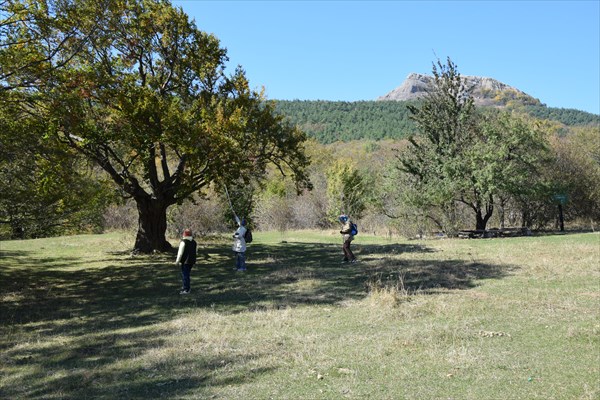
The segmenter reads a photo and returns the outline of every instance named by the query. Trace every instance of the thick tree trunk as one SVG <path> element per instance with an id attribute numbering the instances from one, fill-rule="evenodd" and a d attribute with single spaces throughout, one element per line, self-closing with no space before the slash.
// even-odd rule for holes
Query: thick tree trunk
<path id="1" fill-rule="evenodd" d="M 485 230 L 487 223 L 482 216 L 482 214 L 480 210 L 479 209 L 476 213 L 476 230 Z"/>
<path id="2" fill-rule="evenodd" d="M 493 213 L 493 207 L 486 208 L 486 212 L 485 216 L 479 208 L 476 213 L 476 230 L 485 230 L 487 225 L 488 220 L 489 220 Z"/>
<path id="3" fill-rule="evenodd" d="M 487 200 L 485 207 L 485 216 L 483 213 L 482 207 L 479 202 L 474 208 L 476 212 L 476 230 L 485 230 L 487 225 L 488 221 L 492 215 L 494 210 L 494 206 L 493 197 L 490 195 Z"/>
<path id="4" fill-rule="evenodd" d="M 167 220 L 166 213 L 169 204 L 149 197 L 135 199 L 137 204 L 138 212 L 138 230 L 135 243 L 134 250 L 141 253 L 150 253 L 154 251 L 166 252 L 172 249 L 171 244 L 166 239 Z"/>

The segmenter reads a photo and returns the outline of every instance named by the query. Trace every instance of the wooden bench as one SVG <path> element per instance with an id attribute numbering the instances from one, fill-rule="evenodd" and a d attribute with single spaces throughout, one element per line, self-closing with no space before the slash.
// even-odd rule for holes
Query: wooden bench
<path id="1" fill-rule="evenodd" d="M 478 230 L 462 230 L 458 232 L 458 238 L 485 238 L 506 237 L 531 236 L 531 231 L 526 227 L 522 227 L 520 228 L 506 228 L 500 229 Z"/>

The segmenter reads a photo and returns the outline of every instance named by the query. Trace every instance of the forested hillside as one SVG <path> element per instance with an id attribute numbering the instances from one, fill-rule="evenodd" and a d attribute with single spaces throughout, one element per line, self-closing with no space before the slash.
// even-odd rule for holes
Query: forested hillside
<path id="1" fill-rule="evenodd" d="M 311 137 L 322 143 L 328 144 L 338 141 L 346 141 L 362 139 L 378 140 L 383 139 L 399 139 L 415 132 L 414 122 L 410 120 L 407 105 L 412 102 L 394 101 L 360 101 L 354 102 L 332 101 L 310 101 L 298 100 L 288 101 L 276 100 L 276 106 L 278 111 L 289 117 L 290 121 L 297 125 Z M 552 108 L 541 106 L 526 106 L 519 109 L 536 118 L 558 122 L 570 127 L 577 126 L 596 125 L 600 124 L 600 116 L 582 111 L 572 109 Z"/>
<path id="2" fill-rule="evenodd" d="M 545 119 L 559 122 L 565 125 L 570 126 L 598 125 L 600 122 L 600 116 L 595 114 L 590 113 L 574 109 L 556 108 L 541 106 L 525 106 L 525 112 L 530 115 L 540 119 Z"/>
<path id="3" fill-rule="evenodd" d="M 306 133 L 320 142 L 327 144 L 339 141 L 347 141 L 361 139 L 367 139 L 378 140 L 387 138 L 398 139 L 405 137 L 416 130 L 414 124 L 409 118 L 408 102 L 388 101 L 363 101 L 353 102 L 331 101 L 276 101 L 277 110 L 288 117 L 292 123 L 297 124 Z"/>

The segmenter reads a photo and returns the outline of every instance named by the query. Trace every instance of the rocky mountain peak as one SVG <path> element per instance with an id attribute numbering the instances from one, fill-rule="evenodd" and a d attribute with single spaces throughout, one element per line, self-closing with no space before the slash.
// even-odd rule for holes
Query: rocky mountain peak
<path id="1" fill-rule="evenodd" d="M 531 105 L 538 105 L 542 103 L 539 100 L 515 88 L 491 78 L 474 76 L 461 76 L 468 87 L 472 88 L 472 94 L 476 105 L 483 106 L 497 106 L 501 107 L 511 105 L 517 103 Z M 387 100 L 400 101 L 415 100 L 421 98 L 426 95 L 428 89 L 432 87 L 434 80 L 433 76 L 416 73 L 410 73 L 402 84 L 385 95 L 378 98 L 379 101 Z"/>

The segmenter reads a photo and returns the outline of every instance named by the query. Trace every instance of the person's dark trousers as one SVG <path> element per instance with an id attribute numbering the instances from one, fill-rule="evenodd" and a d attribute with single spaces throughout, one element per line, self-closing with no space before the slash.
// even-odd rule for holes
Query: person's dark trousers
<path id="1" fill-rule="evenodd" d="M 192 266 L 191 264 L 182 264 L 181 270 L 182 274 L 183 290 L 188 291 L 190 290 L 190 286 L 191 286 L 190 282 L 190 278 Z"/>
<path id="2" fill-rule="evenodd" d="M 239 270 L 244 270 L 246 269 L 245 260 L 245 253 L 243 252 L 236 252 L 236 268 Z"/>
<path id="3" fill-rule="evenodd" d="M 343 243 L 344 261 L 352 261 L 356 258 L 355 257 L 353 253 L 350 248 L 351 242 L 351 240 L 347 240 Z"/>

